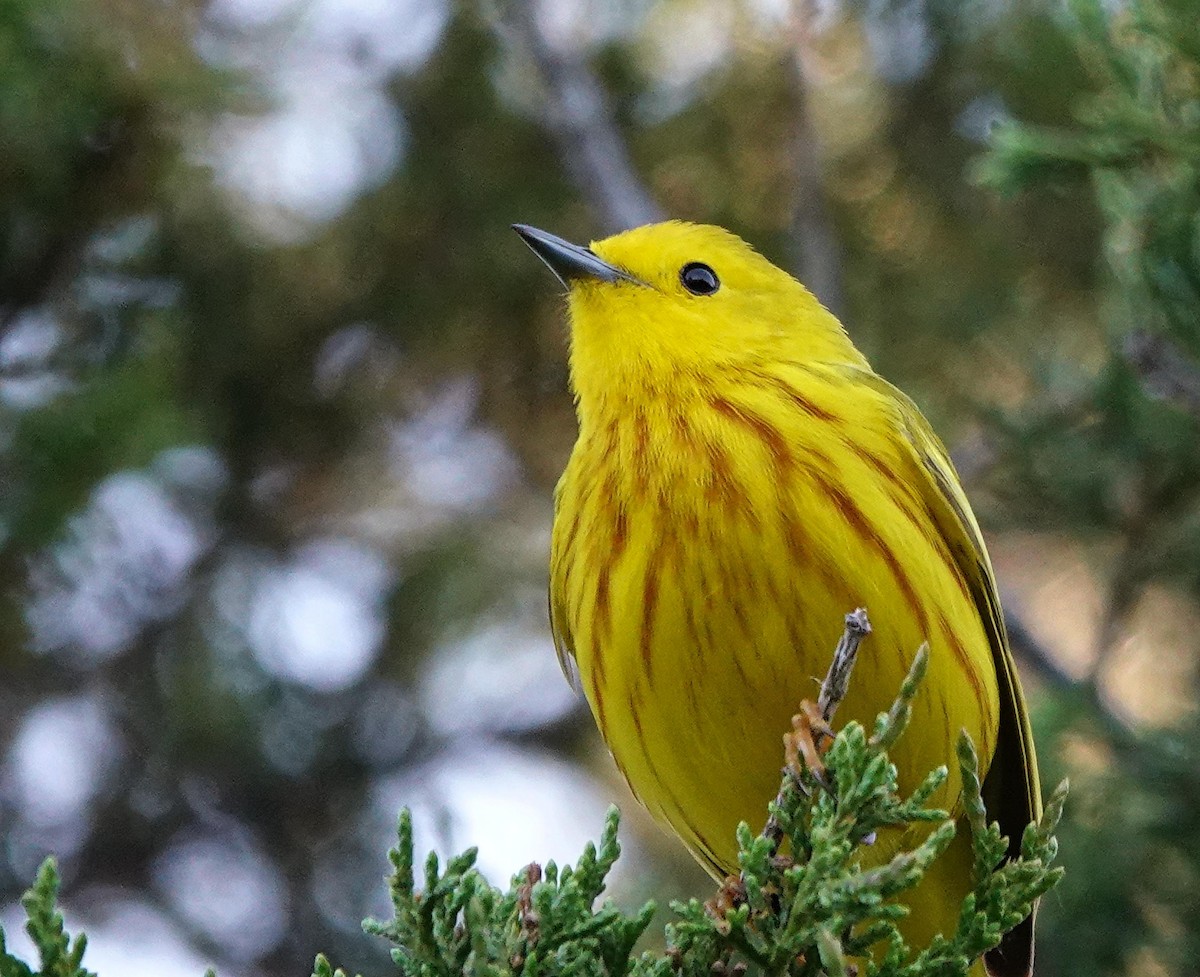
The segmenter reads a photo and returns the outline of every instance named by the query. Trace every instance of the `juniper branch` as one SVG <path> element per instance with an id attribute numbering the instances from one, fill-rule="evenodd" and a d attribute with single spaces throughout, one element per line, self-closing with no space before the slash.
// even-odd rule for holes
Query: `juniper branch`
<path id="1" fill-rule="evenodd" d="M 1065 783 L 1054 793 L 1040 822 L 1026 828 L 1019 856 L 1005 861 L 1007 843 L 988 820 L 979 791 L 978 762 L 968 738 L 959 743 L 959 758 L 976 863 L 975 888 L 965 901 L 956 931 L 924 948 L 908 947 L 895 924 L 907 913 L 902 900 L 954 838 L 955 823 L 929 802 L 947 775 L 940 767 L 907 797 L 899 793 L 897 771 L 886 753 L 904 731 L 929 653 L 922 648 L 894 704 L 877 718 L 872 736 L 857 722 L 846 723 L 819 757 L 829 774 L 827 789 L 798 789 L 795 776 L 771 810 L 790 854 L 780 859 L 776 841 L 738 826 L 742 886 L 737 900 L 673 904 L 676 919 L 666 927 L 666 952 L 636 954 L 634 948 L 656 912 L 653 902 L 627 913 L 605 898 L 608 876 L 620 855 L 617 810 L 609 810 L 598 845 L 588 845 L 576 865 L 529 864 L 502 890 L 479 875 L 473 848 L 442 863 L 435 854 L 425 858 L 422 887 L 415 883 L 416 859 L 410 813 L 400 815 L 397 845 L 390 851 L 392 919 L 364 922 L 364 930 L 390 942 L 396 969 L 406 977 L 649 977 L 833 977 L 866 971 L 876 977 L 966 977 L 969 965 L 1029 913 L 1034 901 L 1058 881 L 1062 871 L 1049 866 L 1058 851 L 1054 833 L 1065 797 Z M 7 953 L 0 932 L 0 977 L 95 977 L 81 967 L 86 940 L 67 936 L 55 904 L 58 882 L 52 861 L 46 863 L 25 900 L 30 930 L 43 961 L 39 972 Z M 868 627 L 864 615 L 851 615 L 815 717 L 831 717 L 845 693 L 846 676 Z M 885 827 L 902 830 L 929 825 L 924 838 L 880 864 L 877 849 L 863 849 L 864 840 Z M 322 955 L 315 960 L 312 977 L 349 977 Z"/>

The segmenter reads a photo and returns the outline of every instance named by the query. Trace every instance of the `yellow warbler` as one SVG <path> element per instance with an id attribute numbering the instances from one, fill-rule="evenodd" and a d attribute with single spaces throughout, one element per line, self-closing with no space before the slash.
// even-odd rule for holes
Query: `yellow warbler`
<path id="1" fill-rule="evenodd" d="M 980 750 L 990 811 L 1015 845 L 1040 806 L 1036 762 L 1023 699 L 1005 634 L 991 566 L 979 529 L 945 449 L 911 400 L 874 373 L 835 317 L 805 288 L 734 235 L 717 227 L 670 222 L 638 228 L 582 247 L 524 225 L 514 227 L 569 289 L 572 376 L 580 434 L 557 490 L 551 561 L 551 624 L 564 668 L 582 688 L 610 750 L 637 796 L 717 876 L 736 871 L 735 825 L 760 820 L 778 785 L 782 736 L 802 699 L 814 696 L 849 608 L 867 606 L 874 628 L 838 717 L 870 723 L 890 702 L 922 641 L 932 648 L 927 679 L 914 705 L 912 725 L 893 752 L 905 792 L 940 763 L 955 770 L 935 801 L 961 816 L 961 782 L 952 759 L 959 730 L 966 729 Z M 962 824 L 957 839 L 910 897 L 906 936 L 921 947 L 937 932 L 951 935 L 972 876 L 968 832 Z M 1024 975 L 1032 968 L 1032 918 L 1019 926 L 985 962 L 993 974 Z M 909 837 L 881 837 L 867 857 L 886 859 Z"/>

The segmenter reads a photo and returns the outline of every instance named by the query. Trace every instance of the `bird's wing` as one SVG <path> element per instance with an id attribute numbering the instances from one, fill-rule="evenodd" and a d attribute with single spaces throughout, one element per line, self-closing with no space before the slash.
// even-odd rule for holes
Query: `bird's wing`
<path id="1" fill-rule="evenodd" d="M 580 673 L 575 653 L 573 637 L 568 629 L 564 595 L 558 583 L 563 579 L 562 563 L 566 556 L 562 551 L 563 544 L 560 539 L 561 502 L 562 482 L 555 492 L 555 518 L 552 536 L 551 569 L 548 597 L 549 620 L 552 636 L 560 666 L 569 684 L 578 695 L 583 695 Z"/>
<path id="2" fill-rule="evenodd" d="M 871 371 L 847 367 L 854 379 L 876 389 L 897 410 L 896 425 L 913 454 L 922 493 L 953 556 L 964 577 L 989 638 L 999 687 L 1000 710 L 997 746 L 982 787 L 989 814 L 996 819 L 1009 841 L 1009 857 L 1018 855 L 1025 825 L 1041 816 L 1040 782 L 1028 713 L 1010 649 L 991 563 L 978 525 L 946 449 L 911 399 Z M 991 977 L 1027 977 L 1032 971 L 1033 945 L 1033 919 L 1032 915 L 1006 936 L 999 946 L 984 957 Z"/>

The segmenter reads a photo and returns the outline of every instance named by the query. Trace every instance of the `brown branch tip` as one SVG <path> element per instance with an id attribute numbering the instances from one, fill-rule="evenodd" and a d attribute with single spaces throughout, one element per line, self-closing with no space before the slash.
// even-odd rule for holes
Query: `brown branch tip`
<path id="1" fill-rule="evenodd" d="M 818 698 L 817 705 L 825 722 L 829 722 L 847 693 L 851 674 L 856 661 L 859 646 L 871 630 L 866 608 L 858 608 L 845 616 L 845 629 L 837 646 Z"/>

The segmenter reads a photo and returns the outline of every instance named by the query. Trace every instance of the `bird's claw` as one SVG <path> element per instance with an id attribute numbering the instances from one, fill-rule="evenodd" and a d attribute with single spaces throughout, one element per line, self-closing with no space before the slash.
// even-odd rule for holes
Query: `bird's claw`
<path id="1" fill-rule="evenodd" d="M 815 702 L 805 699 L 800 706 L 800 710 L 792 719 L 792 731 L 785 736 L 785 753 L 788 766 L 798 780 L 805 771 L 824 789 L 832 791 L 832 784 L 823 760 L 823 756 L 833 739 L 834 733 L 820 709 Z"/>

